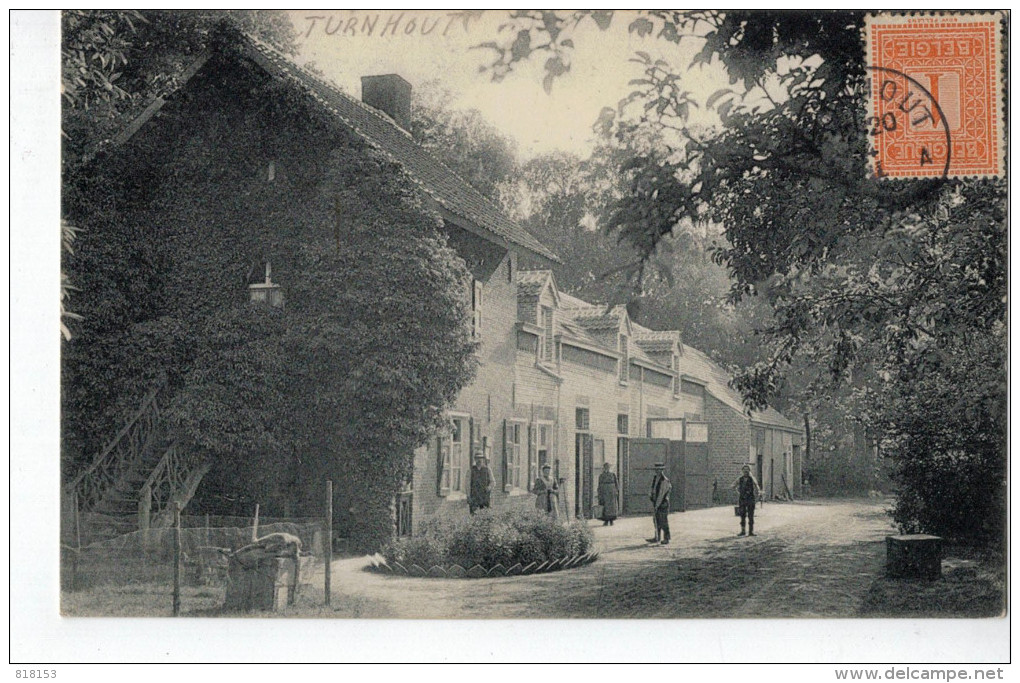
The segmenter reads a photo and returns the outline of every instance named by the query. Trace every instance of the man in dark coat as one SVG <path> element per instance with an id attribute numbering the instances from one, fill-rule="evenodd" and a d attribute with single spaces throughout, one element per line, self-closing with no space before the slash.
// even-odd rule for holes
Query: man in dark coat
<path id="1" fill-rule="evenodd" d="M 670 494 L 672 485 L 665 473 L 665 463 L 655 463 L 655 477 L 654 475 L 649 498 L 653 505 L 655 529 L 655 538 L 646 540 L 650 543 L 659 543 L 665 545 L 670 543 L 670 532 L 668 518 L 670 506 Z"/>
<path id="2" fill-rule="evenodd" d="M 747 535 L 754 536 L 754 513 L 756 501 L 760 495 L 760 488 L 758 483 L 751 473 L 750 465 L 743 465 L 742 470 L 742 475 L 737 479 L 732 488 L 738 491 L 738 508 L 741 530 L 739 536 L 745 536 L 745 518 L 749 526 Z"/>
<path id="3" fill-rule="evenodd" d="M 474 514 L 476 510 L 483 509 L 490 507 L 491 494 L 494 478 L 486 458 L 482 453 L 475 457 L 475 464 L 471 467 L 470 486 L 468 500 L 470 513 Z"/>

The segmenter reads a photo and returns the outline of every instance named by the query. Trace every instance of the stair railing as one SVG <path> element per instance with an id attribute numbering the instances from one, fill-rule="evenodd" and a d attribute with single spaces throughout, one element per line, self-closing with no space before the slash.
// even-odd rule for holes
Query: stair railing
<path id="1" fill-rule="evenodd" d="M 189 502 L 202 478 L 209 468 L 209 464 L 188 456 L 179 445 L 175 440 L 170 445 L 141 488 L 138 503 L 139 529 L 166 527 L 172 520 L 175 501 L 182 508 Z"/>
<path id="2" fill-rule="evenodd" d="M 69 491 L 77 494 L 81 511 L 90 511 L 95 509 L 105 494 L 143 455 L 146 447 L 161 426 L 161 411 L 157 399 L 164 382 L 145 395 L 139 408 L 118 432 L 114 438 L 100 453 L 87 468 L 80 473 L 68 486 Z"/>

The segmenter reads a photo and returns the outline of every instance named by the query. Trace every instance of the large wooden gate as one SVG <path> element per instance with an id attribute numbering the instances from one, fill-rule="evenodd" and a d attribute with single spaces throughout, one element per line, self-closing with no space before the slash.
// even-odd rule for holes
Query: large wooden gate
<path id="1" fill-rule="evenodd" d="M 628 442 L 625 479 L 626 487 L 623 497 L 623 513 L 652 513 L 652 504 L 649 498 L 654 471 L 654 463 L 659 462 L 666 463 L 669 469 L 670 453 L 670 440 L 664 439 L 630 438 Z"/>
<path id="2" fill-rule="evenodd" d="M 684 511 L 688 509 L 708 507 L 712 505 L 712 480 L 707 439 L 707 423 L 688 423 L 685 427 L 685 441 L 662 438 L 627 438 L 626 458 L 621 467 L 624 490 L 623 513 L 652 513 L 652 505 L 649 497 L 655 462 L 663 462 L 672 484 L 671 511 Z"/>
<path id="3" fill-rule="evenodd" d="M 712 503 L 712 478 L 709 457 L 707 433 L 708 425 L 704 423 L 686 422 L 685 427 L 685 440 L 683 445 L 685 482 L 684 490 L 685 494 L 685 509 L 710 507 Z"/>

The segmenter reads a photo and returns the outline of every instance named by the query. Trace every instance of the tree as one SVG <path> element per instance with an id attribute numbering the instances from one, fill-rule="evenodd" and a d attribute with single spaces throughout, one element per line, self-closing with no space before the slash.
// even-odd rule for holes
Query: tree
<path id="1" fill-rule="evenodd" d="M 434 80 L 423 84 L 415 89 L 412 111 L 411 133 L 419 143 L 490 200 L 499 201 L 499 188 L 513 177 L 517 170 L 516 147 L 514 142 L 488 123 L 477 109 L 461 110 L 451 109 L 448 104 L 453 95 Z"/>
<path id="2" fill-rule="evenodd" d="M 62 14 L 62 170 L 65 204 L 76 201 L 73 197 L 89 179 L 80 176 L 84 164 L 108 145 L 112 137 L 157 97 L 166 95 L 176 89 L 186 68 L 207 46 L 216 27 L 226 21 L 288 53 L 295 54 L 297 34 L 284 12 L 260 10 L 221 10 L 191 11 L 169 10 L 64 10 Z M 72 331 L 63 320 L 77 320 L 81 317 L 67 310 L 72 290 L 77 289 L 62 271 L 61 294 L 62 337 L 70 339 Z M 76 232 L 89 226 L 75 226 L 62 221 L 63 253 L 70 257 Z"/>
<path id="3" fill-rule="evenodd" d="M 224 21 L 263 40 L 286 53 L 295 54 L 297 33 L 283 11 L 251 10 L 67 10 L 62 12 L 62 89 L 64 150 L 63 154 L 65 171 L 75 168 L 85 155 L 95 153 L 128 121 L 139 113 L 156 97 L 165 95 L 176 89 L 186 68 L 207 46 L 217 27 Z"/>
<path id="4" fill-rule="evenodd" d="M 886 183 L 870 174 L 868 128 L 863 106 L 869 85 L 860 36 L 864 12 L 650 12 L 632 15 L 627 30 L 678 44 L 696 41 L 699 48 L 689 67 L 719 61 L 729 73 L 730 85 L 700 102 L 685 86 L 683 71 L 639 51 L 634 58 L 644 71 L 628 98 L 604 110 L 595 128 L 633 154 L 623 166 L 630 185 L 606 224 L 632 244 L 645 261 L 681 226 L 707 220 L 726 229 L 713 255 L 733 276 L 731 302 L 759 296 L 775 313 L 761 336 L 766 358 L 736 378 L 749 406 L 759 406 L 788 389 L 789 375 L 800 361 L 801 384 L 812 393 L 829 384 L 848 386 L 860 408 L 859 423 L 890 436 L 886 448 L 899 461 L 901 490 L 897 519 L 904 527 L 988 540 L 990 535 L 968 526 L 962 508 L 929 514 L 939 503 L 924 477 L 954 470 L 936 463 L 982 463 L 970 470 L 990 515 L 1001 518 L 1000 488 L 1006 441 L 999 416 L 1005 389 L 1001 351 L 1005 340 L 1005 184 L 1000 181 L 966 181 L 935 178 Z M 502 40 L 485 44 L 495 54 L 489 70 L 497 80 L 535 53 L 544 53 L 547 90 L 568 68 L 577 25 L 590 21 L 605 31 L 620 15 L 586 11 L 563 15 L 553 12 L 514 12 Z M 933 454 L 916 452 L 939 441 L 945 417 L 922 416 L 904 404 L 931 391 L 949 401 L 945 390 L 962 366 L 980 375 L 953 405 L 973 423 L 988 426 L 988 442 L 949 440 Z M 721 126 L 704 130 L 691 129 L 686 122 L 696 106 L 716 110 Z M 956 340 L 968 339 L 987 352 L 979 360 Z M 972 432 L 953 417 L 948 421 L 964 435 Z M 953 443 L 953 455 L 940 455 Z"/>

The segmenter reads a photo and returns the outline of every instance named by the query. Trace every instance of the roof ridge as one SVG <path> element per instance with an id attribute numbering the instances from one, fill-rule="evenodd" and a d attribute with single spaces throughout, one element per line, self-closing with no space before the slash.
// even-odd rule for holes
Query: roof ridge
<path id="1" fill-rule="evenodd" d="M 253 43 L 255 47 L 269 51 L 277 58 L 284 60 L 291 66 L 316 81 L 321 85 L 334 91 L 338 94 L 347 99 L 353 104 L 361 108 L 385 122 L 393 125 L 399 131 L 413 141 L 414 139 L 410 132 L 402 128 L 388 115 L 342 89 L 339 85 L 312 71 L 293 60 L 276 48 L 253 35 L 244 31 L 239 31 L 241 36 Z M 442 164 L 438 159 L 436 161 Z"/>
<path id="2" fill-rule="evenodd" d="M 308 83 L 303 83 L 298 77 L 310 79 L 317 87 L 324 89 L 327 96 L 334 96 L 368 114 L 400 134 L 433 164 L 445 173 L 459 181 L 461 191 L 487 207 L 491 212 L 530 239 L 533 245 L 512 234 L 502 234 L 508 230 L 480 224 L 478 219 L 451 205 L 428 187 L 408 169 L 412 180 L 449 211 L 475 224 L 507 244 L 512 242 L 529 249 L 550 260 L 560 262 L 559 257 L 548 247 L 519 223 L 508 216 L 505 211 L 442 161 L 387 115 L 350 94 L 331 81 L 307 69 L 271 45 L 246 32 L 235 28 L 234 32 L 254 50 L 283 70 L 285 76 L 298 86 L 310 90 Z M 385 148 L 385 142 L 373 139 L 373 133 L 364 130 L 347 116 L 341 113 L 322 96 L 312 90 L 309 94 L 376 148 L 401 165 L 408 166 Z"/>

